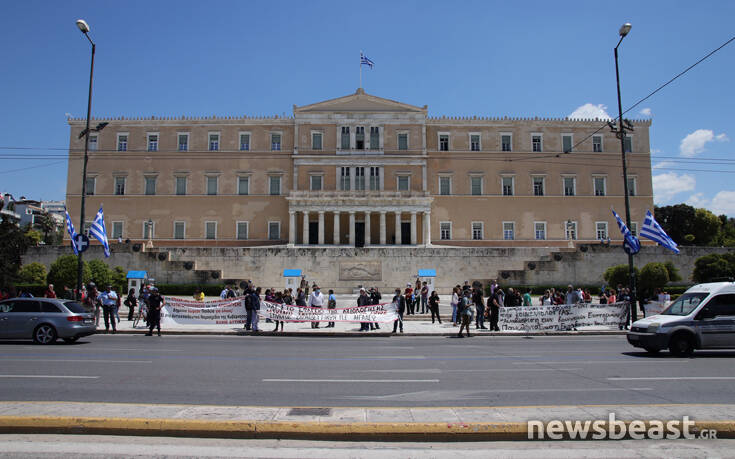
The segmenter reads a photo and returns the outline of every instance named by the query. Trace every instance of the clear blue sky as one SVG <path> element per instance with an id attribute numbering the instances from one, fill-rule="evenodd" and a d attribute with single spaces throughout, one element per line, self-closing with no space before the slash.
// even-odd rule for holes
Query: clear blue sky
<path id="1" fill-rule="evenodd" d="M 621 46 L 621 74 L 624 109 L 735 35 L 735 2 L 632 1 L 612 2 L 367 1 L 208 1 L 59 1 L 5 2 L 0 20 L 0 36 L 3 52 L 0 79 L 0 191 L 36 199 L 65 199 L 66 163 L 62 155 L 69 142 L 65 114 L 84 117 L 86 109 L 90 46 L 75 26 L 76 18 L 85 18 L 97 45 L 93 116 L 291 114 L 292 107 L 353 93 L 358 85 L 359 52 L 361 48 L 377 65 L 363 72 L 363 85 L 368 93 L 417 105 L 429 105 L 429 115 L 568 116 L 580 108 L 617 114 L 613 52 L 619 26 L 628 20 L 634 27 Z M 631 118 L 652 117 L 651 139 L 657 204 L 687 202 L 735 217 L 735 159 L 731 153 L 735 136 L 732 114 L 735 49 L 734 42 L 625 116 Z M 59 154 L 55 159 L 32 159 L 40 154 Z M 20 153 L 27 159 L 7 159 Z"/>

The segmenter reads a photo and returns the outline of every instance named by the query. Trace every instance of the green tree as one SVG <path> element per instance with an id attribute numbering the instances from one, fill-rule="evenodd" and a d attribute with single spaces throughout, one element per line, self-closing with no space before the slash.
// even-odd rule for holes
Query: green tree
<path id="1" fill-rule="evenodd" d="M 725 278 L 735 276 L 735 254 L 730 253 L 725 255 L 711 254 L 698 258 L 695 262 L 695 266 L 692 275 L 692 281 L 699 283 L 711 282 L 715 278 Z"/>
<path id="2" fill-rule="evenodd" d="M 33 284 L 44 284 L 46 281 L 46 274 L 47 276 L 46 267 L 42 264 L 37 262 L 33 262 L 28 264 L 21 267 L 19 271 L 19 279 L 22 283 Z"/>
<path id="3" fill-rule="evenodd" d="M 624 286 L 628 286 L 630 282 L 629 281 L 629 267 L 626 263 L 622 265 L 618 265 L 607 268 L 607 269 L 603 275 L 603 277 L 607 284 L 613 288 L 620 284 Z M 634 267 L 634 271 L 637 278 L 639 273 L 637 268 Z"/>
<path id="4" fill-rule="evenodd" d="M 718 217 L 708 210 L 701 208 L 695 210 L 695 217 L 691 231 L 694 236 L 694 244 L 701 246 L 710 246 L 717 243 L 720 230 L 722 223 Z"/>
<path id="5" fill-rule="evenodd" d="M 126 274 L 123 268 L 117 265 L 112 271 L 112 283 L 118 293 L 123 294 L 127 294 L 127 281 Z"/>
<path id="6" fill-rule="evenodd" d="M 682 278 L 679 272 L 679 271 L 671 261 L 668 261 L 664 264 L 667 270 L 669 278 L 669 282 L 677 282 L 682 280 Z"/>
<path id="7" fill-rule="evenodd" d="M 113 273 L 105 262 L 98 259 L 88 261 L 91 277 L 91 281 L 95 283 L 100 291 L 104 289 L 108 285 L 112 285 L 113 277 Z"/>
<path id="8" fill-rule="evenodd" d="M 646 298 L 651 297 L 655 289 L 664 287 L 669 281 L 669 271 L 664 263 L 654 262 L 645 265 L 641 270 L 639 280 L 639 290 L 641 297 Z"/>
<path id="9" fill-rule="evenodd" d="M 54 284 L 56 291 L 63 292 L 63 287 L 67 286 L 72 289 L 76 289 L 77 281 L 78 258 L 74 255 L 66 255 L 59 257 L 51 266 L 47 278 L 49 283 Z M 83 261 L 82 276 L 83 285 L 89 282 L 91 278 L 91 272 L 87 263 Z"/>
<path id="10" fill-rule="evenodd" d="M 44 243 L 49 244 L 53 244 L 55 235 L 57 228 L 56 221 L 48 212 L 44 211 L 35 217 L 35 225 L 43 234 L 43 239 Z"/>
<path id="11" fill-rule="evenodd" d="M 679 244 L 684 245 L 692 245 L 696 244 L 695 239 L 687 240 L 686 236 L 695 234 L 694 226 L 696 210 L 694 207 L 684 204 L 679 204 L 671 206 L 654 207 L 655 219 L 672 239 Z"/>
<path id="12" fill-rule="evenodd" d="M 42 235 L 39 231 L 31 229 L 28 229 L 24 235 L 28 238 L 29 244 L 37 246 L 43 240 L 43 236 Z"/>
<path id="13" fill-rule="evenodd" d="M 0 223 L 0 240 L 3 242 L 0 245 L 0 285 L 6 286 L 17 279 L 18 272 L 21 262 L 21 257 L 26 251 L 29 245 L 29 241 L 22 230 L 14 223 L 9 220 L 6 216 L 2 216 Z"/>

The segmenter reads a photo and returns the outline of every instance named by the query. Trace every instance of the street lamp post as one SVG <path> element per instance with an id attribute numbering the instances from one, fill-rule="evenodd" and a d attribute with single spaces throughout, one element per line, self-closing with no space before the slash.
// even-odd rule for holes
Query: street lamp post
<path id="1" fill-rule="evenodd" d="M 629 196 L 627 169 L 626 150 L 625 146 L 626 130 L 623 120 L 620 85 L 618 57 L 618 48 L 632 27 L 630 23 L 624 23 L 619 30 L 620 39 L 614 50 L 617 90 L 617 97 L 619 113 L 617 127 L 617 136 L 620 140 L 622 160 L 623 179 L 625 208 L 626 225 L 630 230 L 631 226 Z M 633 255 L 628 252 L 628 259 L 630 283 L 630 291 L 631 317 L 632 321 L 637 321 L 637 294 Z"/>

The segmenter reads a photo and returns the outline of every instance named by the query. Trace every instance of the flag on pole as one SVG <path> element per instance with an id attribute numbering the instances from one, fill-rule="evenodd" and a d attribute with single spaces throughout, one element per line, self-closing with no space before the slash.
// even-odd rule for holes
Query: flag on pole
<path id="1" fill-rule="evenodd" d="M 634 236 L 626 225 L 615 211 L 611 208 L 612 213 L 616 219 L 619 228 L 624 238 L 623 247 L 626 253 L 634 255 L 640 251 L 640 241 Z"/>
<path id="2" fill-rule="evenodd" d="M 78 249 L 76 243 L 76 238 L 77 234 L 71 221 L 70 214 L 69 216 L 68 210 L 65 209 L 65 215 L 66 221 L 67 231 L 71 240 L 71 244 L 75 255 L 78 255 Z"/>
<path id="3" fill-rule="evenodd" d="M 672 240 L 655 220 L 650 210 L 648 210 L 640 233 L 642 237 L 645 237 L 674 252 L 678 255 L 680 253 L 676 243 Z"/>
<path id="4" fill-rule="evenodd" d="M 360 60 L 361 65 L 366 65 L 370 68 L 372 69 L 375 63 L 361 52 L 360 55 L 361 59 Z"/>
<path id="5" fill-rule="evenodd" d="M 94 237 L 101 242 L 104 248 L 105 257 L 110 257 L 110 252 L 108 240 L 105 226 L 102 206 L 101 206 L 90 228 L 90 235 Z"/>

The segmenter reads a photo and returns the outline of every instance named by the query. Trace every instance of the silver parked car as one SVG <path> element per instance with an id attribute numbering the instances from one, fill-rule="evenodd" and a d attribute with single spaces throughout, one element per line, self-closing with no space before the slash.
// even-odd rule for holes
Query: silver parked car
<path id="1" fill-rule="evenodd" d="M 96 330 L 94 315 L 93 311 L 87 310 L 83 304 L 72 300 L 43 298 L 12 298 L 0 302 L 0 339 L 25 339 L 32 338 L 37 344 L 50 344 L 61 338 L 68 343 L 74 342 L 81 337 L 94 334 Z"/>

